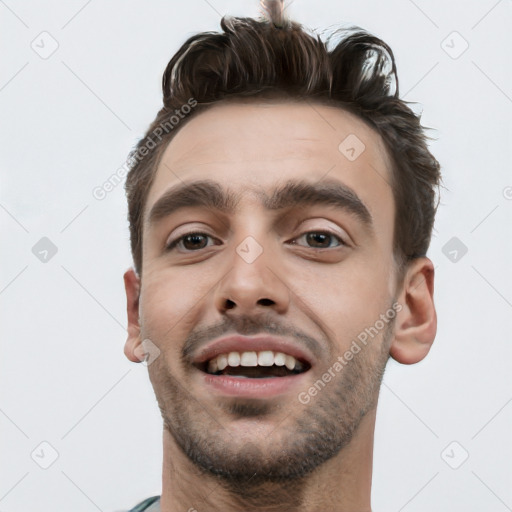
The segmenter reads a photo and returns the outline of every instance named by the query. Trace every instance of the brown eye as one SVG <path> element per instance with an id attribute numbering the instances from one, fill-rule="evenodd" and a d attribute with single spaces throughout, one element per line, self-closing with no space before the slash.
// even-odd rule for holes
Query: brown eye
<path id="1" fill-rule="evenodd" d="M 190 251 L 195 251 L 206 248 L 208 245 L 204 243 L 209 239 L 212 239 L 212 237 L 205 233 L 196 232 L 192 232 L 184 235 L 178 238 L 172 242 L 166 247 L 166 251 L 170 251 L 180 244 L 180 247 L 184 249 L 185 252 Z"/>
<path id="2" fill-rule="evenodd" d="M 325 249 L 343 246 L 346 245 L 342 239 L 337 235 L 328 231 L 311 231 L 303 234 L 297 238 L 297 240 L 305 237 L 307 243 L 311 248 L 318 249 Z M 332 246 L 331 243 L 333 240 L 338 241 L 337 245 Z"/>

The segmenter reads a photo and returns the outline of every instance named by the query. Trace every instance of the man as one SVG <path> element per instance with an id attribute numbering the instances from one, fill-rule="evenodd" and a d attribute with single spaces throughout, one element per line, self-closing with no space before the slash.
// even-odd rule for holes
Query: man
<path id="1" fill-rule="evenodd" d="M 436 209 L 435 197 L 440 178 L 438 162 L 429 152 L 419 119 L 399 98 L 393 52 L 384 42 L 361 30 L 346 32 L 333 47 L 283 17 L 282 4 L 266 3 L 267 20 L 233 18 L 221 20 L 222 33 L 201 33 L 190 38 L 170 61 L 163 77 L 163 107 L 131 156 L 132 165 L 126 184 L 134 268 L 124 273 L 129 330 L 124 352 L 133 363 L 145 360 L 163 419 L 163 461 L 162 494 L 141 502 L 134 510 L 154 511 L 370 511 L 373 439 L 380 383 L 389 357 L 408 365 L 425 358 L 436 334 L 432 263 L 426 256 Z"/>

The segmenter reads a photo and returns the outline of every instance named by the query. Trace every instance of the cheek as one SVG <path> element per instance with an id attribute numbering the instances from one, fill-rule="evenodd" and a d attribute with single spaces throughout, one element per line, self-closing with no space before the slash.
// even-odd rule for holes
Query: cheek
<path id="1" fill-rule="evenodd" d="M 161 343 L 174 339 L 182 340 L 187 334 L 191 327 L 197 322 L 196 313 L 208 290 L 208 282 L 196 271 L 192 273 L 180 271 L 179 272 L 163 271 L 153 273 L 149 272 L 143 277 L 140 300 L 143 335 L 151 339 L 153 337 Z"/>
<path id="2" fill-rule="evenodd" d="M 293 288 L 297 302 L 296 307 L 308 313 L 325 328 L 329 337 L 335 342 L 339 351 L 350 344 L 364 329 L 373 325 L 390 306 L 392 298 L 389 271 L 385 265 L 373 260 L 367 261 L 362 257 L 357 260 L 353 260 L 350 265 L 335 267 L 319 267 L 304 274 L 299 278 L 294 279 Z M 297 271 L 294 275 L 301 275 Z"/>

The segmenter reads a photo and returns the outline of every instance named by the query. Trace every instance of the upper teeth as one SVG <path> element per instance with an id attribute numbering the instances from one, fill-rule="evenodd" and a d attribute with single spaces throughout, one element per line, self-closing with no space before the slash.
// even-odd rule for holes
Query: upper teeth
<path id="1" fill-rule="evenodd" d="M 285 365 L 289 371 L 296 369 L 302 369 L 303 365 L 292 356 L 281 352 L 265 351 L 249 351 L 245 352 L 231 352 L 219 355 L 210 360 L 208 364 L 208 372 L 213 373 L 224 370 L 228 365 L 232 367 L 244 366 L 245 367 L 266 366 L 268 367 L 272 365 L 281 366 Z"/>

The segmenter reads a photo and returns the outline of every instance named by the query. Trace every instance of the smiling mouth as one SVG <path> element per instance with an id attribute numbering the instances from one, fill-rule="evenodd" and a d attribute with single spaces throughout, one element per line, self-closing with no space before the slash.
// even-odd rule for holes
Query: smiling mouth
<path id="1" fill-rule="evenodd" d="M 194 365 L 200 370 L 208 374 L 217 376 L 226 375 L 241 378 L 273 378 L 286 377 L 303 373 L 310 369 L 310 365 L 305 361 L 301 361 L 290 355 L 281 352 L 267 351 L 247 351 L 243 352 L 231 352 L 218 355 L 207 361 Z"/>

